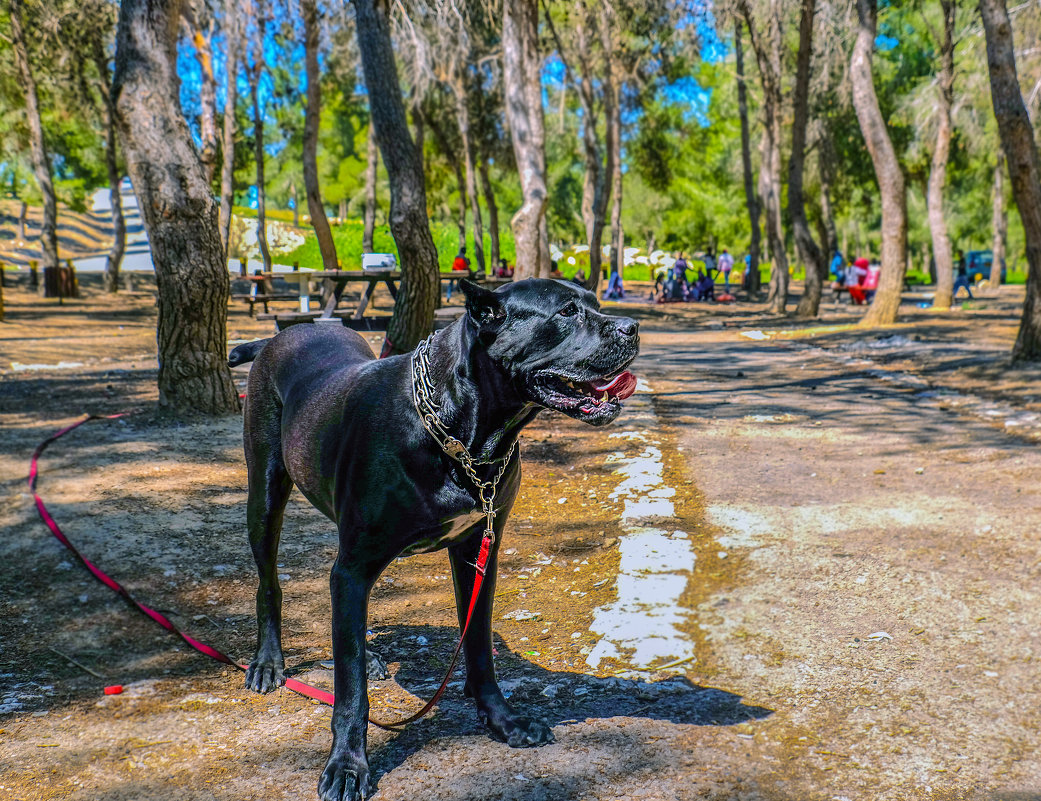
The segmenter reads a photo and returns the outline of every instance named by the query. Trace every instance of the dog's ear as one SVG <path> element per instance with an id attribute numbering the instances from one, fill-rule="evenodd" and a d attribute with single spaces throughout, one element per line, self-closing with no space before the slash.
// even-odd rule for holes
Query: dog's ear
<path id="1" fill-rule="evenodd" d="M 459 286 L 466 299 L 466 310 L 468 315 L 482 333 L 486 333 L 496 330 L 501 322 L 505 320 L 506 315 L 500 297 L 494 292 L 486 289 L 466 279 L 459 279 Z"/>

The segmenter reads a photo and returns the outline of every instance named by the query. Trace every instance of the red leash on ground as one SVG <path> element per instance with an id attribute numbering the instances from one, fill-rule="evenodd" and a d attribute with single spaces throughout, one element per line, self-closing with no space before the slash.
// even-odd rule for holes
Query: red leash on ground
<path id="1" fill-rule="evenodd" d="M 246 666 L 238 663 L 219 650 L 196 639 L 181 630 L 163 614 L 138 601 L 120 584 L 83 556 L 63 532 L 48 510 L 36 490 L 39 457 L 50 444 L 89 421 L 119 419 L 128 413 L 110 415 L 90 415 L 58 431 L 39 444 L 32 455 L 28 480 L 28 485 L 41 519 L 51 532 L 95 578 L 118 595 L 133 609 L 143 614 L 181 639 L 195 650 L 215 660 L 245 672 Z M 491 537 L 484 537 L 476 564 L 476 574 L 467 617 L 449 667 L 436 694 L 421 710 L 406 719 L 388 723 L 369 718 L 369 722 L 381 728 L 395 730 L 424 717 L 443 695 L 460 652 L 484 578 L 491 542 Z M 333 694 L 288 677 L 284 686 L 291 691 L 331 706 L 335 703 Z"/>

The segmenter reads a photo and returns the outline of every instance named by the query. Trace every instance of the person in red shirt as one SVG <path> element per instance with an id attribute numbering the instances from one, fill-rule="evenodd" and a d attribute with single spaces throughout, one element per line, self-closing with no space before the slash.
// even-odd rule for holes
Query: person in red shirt
<path id="1" fill-rule="evenodd" d="M 452 269 L 453 272 L 465 272 L 469 273 L 470 269 L 470 261 L 467 257 L 465 248 L 460 248 L 458 253 L 453 262 Z M 453 280 L 448 282 L 446 290 L 446 302 L 450 300 L 456 282 Z"/>

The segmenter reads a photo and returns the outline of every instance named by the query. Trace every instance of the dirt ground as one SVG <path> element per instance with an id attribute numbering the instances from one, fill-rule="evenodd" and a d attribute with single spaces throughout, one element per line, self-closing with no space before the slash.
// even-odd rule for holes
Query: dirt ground
<path id="1" fill-rule="evenodd" d="M 537 750 L 512 750 L 485 737 L 457 677 L 435 715 L 397 735 L 370 728 L 370 757 L 380 798 L 525 801 L 654 799 L 843 800 L 866 799 L 1041 799 L 1038 669 L 1041 621 L 1041 368 L 1008 368 L 1023 289 L 1011 287 L 944 315 L 919 306 L 925 297 L 908 295 L 902 324 L 881 331 L 856 328 L 861 310 L 827 304 L 822 319 L 809 323 L 766 316 L 758 306 L 616 304 L 641 320 L 640 390 L 614 425 L 594 430 L 559 415 L 544 415 L 522 435 L 525 481 L 507 531 L 496 591 L 497 667 L 511 700 L 549 720 L 557 743 Z M 111 298 L 85 283 L 82 298 L 59 307 L 16 286 L 4 290 L 8 319 L 0 325 L 0 777 L 0 798 L 90 800 L 312 799 L 329 746 L 330 709 L 283 690 L 264 697 L 245 692 L 240 673 L 209 660 L 132 611 L 77 564 L 40 523 L 25 484 L 32 448 L 83 413 L 135 412 L 119 421 L 92 422 L 52 446 L 42 459 L 39 491 L 64 530 L 92 561 L 195 636 L 247 661 L 253 651 L 255 572 L 245 539 L 245 471 L 238 418 L 179 425 L 155 419 L 154 298 L 143 281 L 140 292 Z M 391 678 L 370 685 L 374 715 L 400 717 L 432 694 L 457 636 L 447 558 L 435 554 L 399 560 L 380 581 L 371 603 L 371 645 L 389 662 Z M 287 513 L 281 558 L 287 662 L 298 679 L 330 686 L 328 569 L 337 545 L 330 524 L 296 495 Z M 232 342 L 271 334 L 234 305 L 228 323 Z"/>

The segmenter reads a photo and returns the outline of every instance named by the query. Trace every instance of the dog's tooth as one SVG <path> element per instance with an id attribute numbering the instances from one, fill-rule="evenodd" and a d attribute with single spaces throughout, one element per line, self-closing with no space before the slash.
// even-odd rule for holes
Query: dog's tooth
<path id="1" fill-rule="evenodd" d="M 607 391 L 604 391 L 600 399 L 602 401 L 600 402 L 605 402 L 609 400 L 609 395 Z"/>

